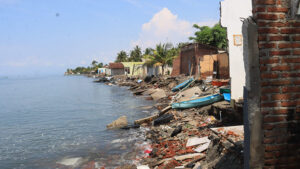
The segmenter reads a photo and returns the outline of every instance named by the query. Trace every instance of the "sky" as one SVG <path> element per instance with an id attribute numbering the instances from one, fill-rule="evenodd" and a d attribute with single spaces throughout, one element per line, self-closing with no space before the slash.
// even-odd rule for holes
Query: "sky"
<path id="1" fill-rule="evenodd" d="M 191 25 L 195 24 L 212 26 L 219 21 L 219 0 L 0 0 L 0 76 L 21 75 L 34 75 L 63 74 L 67 68 L 74 68 L 78 66 L 87 66 L 91 64 L 92 60 L 105 63 L 113 62 L 118 52 L 122 50 L 129 52 L 135 45 L 139 45 L 143 49 L 156 46 L 154 44 L 170 42 L 174 44 L 181 42 L 187 42 L 189 37 L 196 31 Z"/>

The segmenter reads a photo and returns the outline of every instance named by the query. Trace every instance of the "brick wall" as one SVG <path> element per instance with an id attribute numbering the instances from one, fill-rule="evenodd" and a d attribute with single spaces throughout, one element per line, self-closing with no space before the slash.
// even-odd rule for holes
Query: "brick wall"
<path id="1" fill-rule="evenodd" d="M 171 76 L 176 76 L 180 75 L 180 69 L 181 61 L 180 57 L 181 59 L 180 54 L 178 57 L 173 60 L 173 67 L 172 71 Z"/>
<path id="2" fill-rule="evenodd" d="M 300 81 L 300 20 L 290 18 L 290 0 L 253 0 L 253 15 L 258 27 L 258 38 L 261 78 L 261 98 L 260 105 L 263 116 L 263 127 L 264 137 L 263 141 L 264 149 L 264 168 L 300 168 Z"/>
<path id="3" fill-rule="evenodd" d="M 195 67 L 195 49 L 193 45 L 191 48 L 183 50 L 181 50 L 181 52 L 180 57 L 181 55 L 180 71 L 181 74 L 189 75 L 191 70 L 191 69 Z M 192 69 L 192 75 L 194 71 Z"/>

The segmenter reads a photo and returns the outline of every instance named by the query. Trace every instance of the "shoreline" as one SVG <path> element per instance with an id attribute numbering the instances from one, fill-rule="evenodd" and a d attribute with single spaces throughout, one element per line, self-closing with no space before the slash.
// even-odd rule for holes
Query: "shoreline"
<path id="1" fill-rule="evenodd" d="M 150 129 L 145 133 L 146 139 L 151 141 L 151 149 L 144 152 L 145 156 L 140 162 L 141 166 L 130 164 L 124 166 L 118 167 L 118 169 L 137 168 L 173 168 L 177 167 L 186 168 L 196 168 L 200 166 L 203 168 L 211 168 L 224 166 L 220 168 L 243 168 L 243 157 L 242 153 L 243 149 L 243 123 L 237 118 L 234 122 L 226 121 L 226 115 L 224 120 L 212 109 L 220 108 L 229 112 L 235 112 L 239 110 L 232 110 L 230 104 L 224 101 L 221 101 L 213 104 L 198 108 L 193 108 L 181 110 L 170 109 L 165 113 L 173 118 L 155 126 L 151 120 L 140 125 Z M 107 81 L 102 81 L 100 77 L 99 82 L 103 82 L 107 85 L 127 86 L 133 94 L 147 100 L 154 99 L 154 107 L 158 110 L 158 114 L 163 109 L 170 105 L 172 98 L 178 93 L 170 91 L 174 87 L 190 77 L 183 76 L 173 77 L 168 76 L 164 76 L 148 78 L 142 80 L 138 78 L 129 78 L 125 76 L 116 76 Z M 197 81 L 189 88 L 204 86 L 208 88 L 202 93 L 215 93 L 218 89 L 202 81 Z M 203 144 L 187 145 L 194 138 L 199 139 L 204 138 L 208 141 Z M 159 91 L 158 95 L 153 95 L 153 90 Z M 228 127 L 226 126 L 234 126 L 235 127 Z"/>

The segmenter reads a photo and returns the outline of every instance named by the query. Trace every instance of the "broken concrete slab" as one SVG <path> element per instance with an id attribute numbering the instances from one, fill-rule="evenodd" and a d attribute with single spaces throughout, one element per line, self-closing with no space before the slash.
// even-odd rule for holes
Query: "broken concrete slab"
<path id="1" fill-rule="evenodd" d="M 151 93 L 151 97 L 152 97 L 154 101 L 156 101 L 163 98 L 167 97 L 167 96 L 164 90 L 162 89 L 156 89 L 156 90 L 152 95 Z"/>
<path id="2" fill-rule="evenodd" d="M 193 146 L 206 143 L 211 141 L 207 138 L 209 137 L 204 137 L 200 138 L 198 137 L 194 137 L 189 139 L 188 140 L 186 146 L 187 147 Z"/>
<path id="3" fill-rule="evenodd" d="M 151 168 L 147 165 L 140 165 L 142 166 L 137 166 L 137 169 L 149 169 Z"/>
<path id="4" fill-rule="evenodd" d="M 194 149 L 194 151 L 199 152 L 199 153 L 204 151 L 208 149 L 210 142 L 211 141 L 208 142 L 203 144 Z"/>
<path id="5" fill-rule="evenodd" d="M 193 168 L 194 169 L 202 169 L 201 166 L 201 165 L 198 161 L 198 164 L 197 162 Z"/>
<path id="6" fill-rule="evenodd" d="M 233 141 L 234 142 L 238 142 L 239 140 L 239 142 L 244 140 L 244 127 L 243 125 L 239 125 L 237 126 L 221 127 L 215 128 L 211 128 L 211 130 L 218 134 L 221 134 L 225 136 L 229 139 Z"/>
<path id="7" fill-rule="evenodd" d="M 145 95 L 150 95 L 154 93 L 155 91 L 156 93 L 156 89 L 152 88 L 147 89 L 145 92 L 142 93 Z"/>

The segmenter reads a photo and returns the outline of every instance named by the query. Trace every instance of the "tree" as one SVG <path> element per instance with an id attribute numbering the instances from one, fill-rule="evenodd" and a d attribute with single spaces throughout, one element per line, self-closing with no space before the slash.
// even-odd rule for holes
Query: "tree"
<path id="1" fill-rule="evenodd" d="M 128 60 L 131 62 L 141 62 L 142 60 L 142 55 L 141 48 L 138 46 L 137 46 L 131 51 L 130 52 L 130 56 Z"/>
<path id="2" fill-rule="evenodd" d="M 94 69 L 97 65 L 99 63 L 95 60 L 93 60 L 91 64 Z"/>
<path id="3" fill-rule="evenodd" d="M 101 63 L 103 62 L 99 63 L 97 67 L 100 68 L 104 67 L 103 66 L 103 63 Z"/>
<path id="4" fill-rule="evenodd" d="M 144 52 L 144 57 L 145 55 L 149 55 L 153 54 L 154 49 L 150 48 L 146 48 Z"/>
<path id="5" fill-rule="evenodd" d="M 177 55 L 178 57 L 179 49 L 180 48 L 174 48 L 172 44 L 168 43 L 166 44 L 160 44 L 156 45 L 156 47 L 154 51 L 150 55 L 146 55 L 144 56 L 146 59 L 146 64 L 151 65 L 153 65 L 157 63 L 161 64 L 162 68 L 163 75 L 164 73 L 164 69 L 166 65 L 171 65 L 173 60 Z"/>
<path id="6" fill-rule="evenodd" d="M 115 62 L 126 62 L 128 60 L 128 56 L 126 52 L 122 50 L 123 51 L 121 51 L 117 54 L 117 58 L 116 58 Z"/>
<path id="7" fill-rule="evenodd" d="M 194 41 L 195 42 L 196 42 L 209 45 L 214 46 L 220 49 L 226 49 L 227 47 L 227 30 L 224 28 L 219 24 L 213 25 L 215 26 L 211 28 L 207 26 L 200 26 L 196 24 L 195 24 L 192 26 L 200 31 L 198 31 L 195 32 L 195 37 L 189 37 L 189 39 Z"/>

